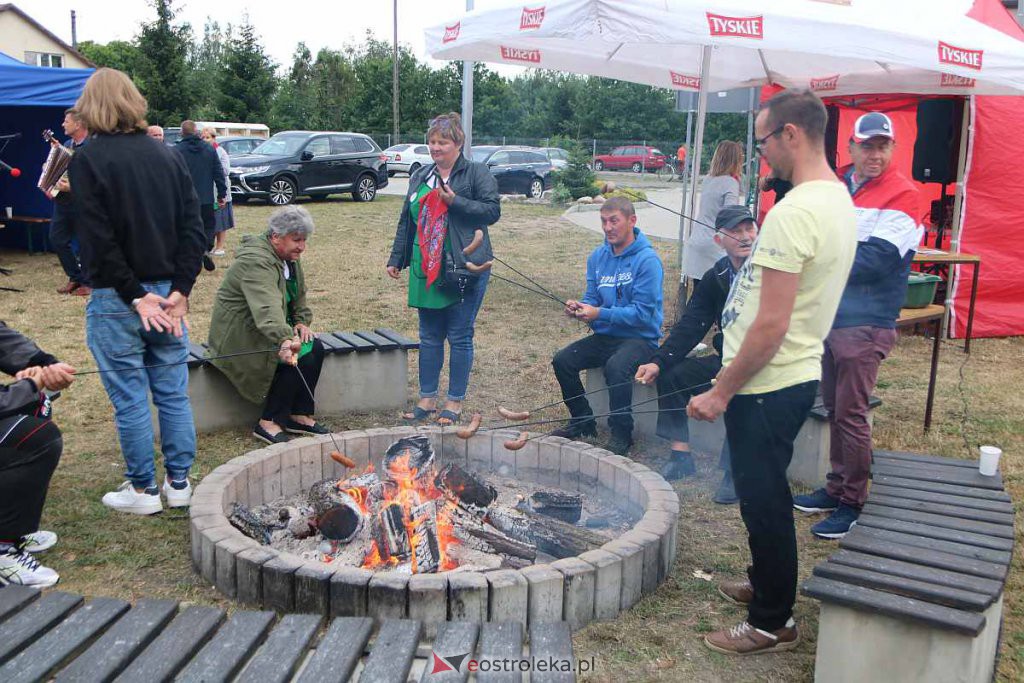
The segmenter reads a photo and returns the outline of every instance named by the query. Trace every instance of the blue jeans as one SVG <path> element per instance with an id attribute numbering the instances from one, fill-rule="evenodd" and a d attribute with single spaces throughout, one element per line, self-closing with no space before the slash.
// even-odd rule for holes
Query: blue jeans
<path id="1" fill-rule="evenodd" d="M 187 392 L 188 376 L 186 362 L 188 355 L 187 335 L 177 339 L 172 333 L 145 332 L 137 313 L 124 303 L 113 288 L 94 289 L 86 309 L 86 328 L 87 344 L 101 370 L 173 363 L 181 364 L 144 370 L 103 372 L 101 378 L 114 409 L 120 445 L 127 466 L 126 477 L 137 489 L 156 485 L 154 436 L 149 404 L 150 393 L 157 409 L 164 463 L 169 479 L 180 480 L 187 476 L 195 458 L 196 438 L 192 412 Z M 164 296 L 169 294 L 170 282 L 142 283 L 146 290 Z"/>
<path id="2" fill-rule="evenodd" d="M 475 320 L 485 294 L 491 272 L 487 271 L 481 275 L 471 290 L 467 291 L 461 301 L 443 309 L 418 309 L 420 342 L 419 357 L 419 381 L 421 398 L 435 398 L 438 394 L 439 379 L 444 359 L 444 343 L 447 338 L 450 347 L 449 366 L 448 401 L 462 401 L 466 396 L 474 351 L 473 342 Z"/>

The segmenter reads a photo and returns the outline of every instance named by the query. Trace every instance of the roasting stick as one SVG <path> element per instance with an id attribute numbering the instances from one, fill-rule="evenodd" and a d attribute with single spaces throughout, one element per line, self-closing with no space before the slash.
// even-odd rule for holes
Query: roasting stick
<path id="1" fill-rule="evenodd" d="M 497 412 L 506 419 L 519 421 L 528 419 L 530 415 L 545 409 L 563 404 L 568 400 L 572 400 L 598 393 L 619 387 L 633 384 L 634 380 L 630 380 L 610 385 L 574 396 L 567 399 L 563 399 L 526 411 L 513 411 L 503 406 L 498 407 Z"/>
<path id="2" fill-rule="evenodd" d="M 331 452 L 330 457 L 337 462 L 348 468 L 354 468 L 357 464 L 342 452 L 337 442 L 333 433 L 329 431 L 328 433 L 335 448 L 335 451 Z M 314 394 L 307 382 L 298 365 L 298 356 L 294 354 L 290 363 L 296 370 L 312 401 L 315 401 Z"/>

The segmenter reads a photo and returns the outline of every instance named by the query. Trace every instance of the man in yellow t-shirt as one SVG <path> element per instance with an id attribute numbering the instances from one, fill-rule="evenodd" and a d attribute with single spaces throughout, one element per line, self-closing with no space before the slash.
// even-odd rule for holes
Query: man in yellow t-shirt
<path id="1" fill-rule="evenodd" d="M 810 91 L 783 91 L 768 102 L 755 119 L 756 147 L 772 168 L 772 176 L 793 182 L 793 189 L 768 213 L 750 258 L 736 276 L 721 319 L 724 333 L 723 368 L 713 389 L 690 400 L 687 413 L 695 419 L 714 420 L 724 412 L 735 483 L 752 557 L 748 581 L 723 583 L 719 589 L 728 599 L 748 605 L 748 618 L 738 626 L 709 634 L 704 640 L 711 649 L 729 654 L 752 654 L 792 649 L 800 639 L 792 614 L 797 582 L 797 549 L 792 509 L 792 497 L 786 476 L 796 436 L 812 406 L 820 377 L 823 342 L 832 324 L 855 255 L 857 236 L 854 206 L 845 187 L 838 180 L 824 157 L 824 137 L 827 115 L 822 102 Z"/>

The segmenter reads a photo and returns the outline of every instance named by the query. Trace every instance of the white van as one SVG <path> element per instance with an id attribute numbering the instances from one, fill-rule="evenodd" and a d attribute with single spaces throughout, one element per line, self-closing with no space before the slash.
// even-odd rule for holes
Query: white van
<path id="1" fill-rule="evenodd" d="M 196 124 L 199 130 L 209 127 L 212 127 L 216 132 L 218 137 L 229 136 L 241 136 L 256 137 L 264 139 L 270 138 L 269 127 L 264 124 L 258 123 L 209 122 L 201 121 L 197 121 Z"/>

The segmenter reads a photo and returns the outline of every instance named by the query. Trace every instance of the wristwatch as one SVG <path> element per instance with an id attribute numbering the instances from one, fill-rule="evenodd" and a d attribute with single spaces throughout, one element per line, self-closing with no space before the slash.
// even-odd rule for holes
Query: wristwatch
<path id="1" fill-rule="evenodd" d="M 132 309 L 137 310 L 137 308 L 139 304 L 142 300 L 141 296 L 140 298 L 136 298 L 131 301 L 131 305 Z"/>

